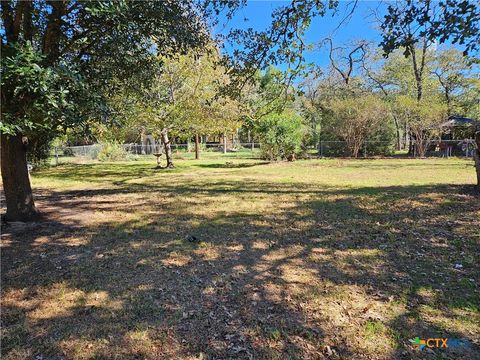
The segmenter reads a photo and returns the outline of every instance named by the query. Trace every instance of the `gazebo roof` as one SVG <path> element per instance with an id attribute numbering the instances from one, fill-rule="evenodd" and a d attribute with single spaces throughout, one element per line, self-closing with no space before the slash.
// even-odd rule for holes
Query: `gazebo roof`
<path id="1" fill-rule="evenodd" d="M 440 124 L 440 127 L 445 128 L 463 127 L 470 126 L 474 126 L 479 125 L 479 122 L 473 119 L 459 116 L 450 116 L 447 121 L 443 122 L 445 123 Z"/>

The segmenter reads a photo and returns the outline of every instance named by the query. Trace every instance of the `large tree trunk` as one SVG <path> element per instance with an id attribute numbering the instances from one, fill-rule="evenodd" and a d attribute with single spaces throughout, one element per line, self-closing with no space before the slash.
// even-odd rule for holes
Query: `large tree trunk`
<path id="1" fill-rule="evenodd" d="M 195 136 L 195 158 L 197 161 L 200 157 L 199 152 L 200 154 L 200 151 L 199 136 L 197 133 Z"/>
<path id="2" fill-rule="evenodd" d="M 168 168 L 172 168 L 174 167 L 172 154 L 170 142 L 168 136 L 168 130 L 169 129 L 165 128 L 161 131 L 161 140 L 164 147 L 164 151 L 166 158 L 167 163 L 166 167 Z"/>
<path id="3" fill-rule="evenodd" d="M 477 178 L 477 187 L 480 188 L 480 131 L 477 131 L 475 135 L 476 149 L 474 149 L 474 157 L 476 170 Z"/>
<path id="4" fill-rule="evenodd" d="M 39 214 L 34 204 L 31 186 L 28 172 L 26 156 L 26 149 L 21 135 L 9 136 L 1 134 L 1 168 L 3 184 L 7 208 L 5 219 L 11 221 L 31 221 L 36 219 Z"/>

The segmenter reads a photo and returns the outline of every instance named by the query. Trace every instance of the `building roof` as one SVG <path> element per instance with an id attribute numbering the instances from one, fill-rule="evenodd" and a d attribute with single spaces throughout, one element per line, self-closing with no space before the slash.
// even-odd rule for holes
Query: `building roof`
<path id="1" fill-rule="evenodd" d="M 440 124 L 440 127 L 445 128 L 461 127 L 472 126 L 478 126 L 479 122 L 473 119 L 459 116 L 450 116 L 447 121 L 443 122 L 445 123 Z"/>

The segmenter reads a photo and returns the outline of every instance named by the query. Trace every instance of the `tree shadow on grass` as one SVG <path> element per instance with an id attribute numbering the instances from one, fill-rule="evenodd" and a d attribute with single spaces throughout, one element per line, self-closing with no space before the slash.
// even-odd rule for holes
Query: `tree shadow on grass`
<path id="1" fill-rule="evenodd" d="M 117 188 L 43 194 L 43 202 L 55 201 L 49 214 L 52 222 L 5 234 L 2 252 L 3 322 L 5 327 L 2 351 L 7 357 L 22 354 L 52 358 L 96 358 L 178 358 L 203 355 L 209 358 L 419 358 L 446 355 L 471 358 L 480 351 L 473 321 L 478 317 L 478 263 L 469 257 L 478 252 L 478 196 L 468 188 L 452 186 L 418 186 L 342 189 L 322 189 L 301 185 L 225 181 L 199 184 L 119 184 Z M 472 348 L 459 353 L 434 350 L 435 354 L 413 350 L 407 340 L 416 336 L 423 338 L 440 336 L 470 339 Z M 260 212 L 230 205 L 220 209 L 213 202 L 217 196 L 226 194 L 251 200 L 261 197 L 272 206 Z M 92 218 L 98 210 L 115 215 L 92 223 L 54 215 L 67 207 Z M 190 233 L 200 240 L 192 243 L 184 239 Z M 132 212 L 142 215 L 131 219 Z M 159 195 L 171 201 L 159 201 Z"/>

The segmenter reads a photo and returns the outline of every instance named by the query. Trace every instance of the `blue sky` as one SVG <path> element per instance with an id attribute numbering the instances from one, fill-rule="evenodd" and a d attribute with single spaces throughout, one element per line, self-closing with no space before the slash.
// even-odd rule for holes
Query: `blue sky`
<path id="1" fill-rule="evenodd" d="M 385 4 L 378 1 L 359 1 L 353 14 L 349 21 L 344 22 L 340 28 L 336 29 L 351 7 L 351 1 L 341 1 L 335 15 L 330 11 L 323 17 L 318 17 L 313 20 L 310 28 L 306 34 L 306 43 L 317 43 L 327 37 L 332 37 L 334 41 L 334 46 L 347 44 L 357 40 L 364 39 L 373 41 L 377 44 L 381 41 L 380 32 L 376 29 L 375 18 L 371 13 L 375 10 L 381 14 L 385 8 Z M 248 1 L 246 6 L 238 10 L 233 19 L 227 22 L 223 19 L 213 32 L 226 34 L 230 28 L 247 28 L 251 27 L 257 30 L 262 30 L 268 27 L 271 21 L 271 13 L 276 7 L 288 4 L 288 2 L 280 1 Z M 324 66 L 328 64 L 328 48 L 324 47 L 325 48 L 305 54 L 306 62 L 312 62 L 316 64 Z"/>

